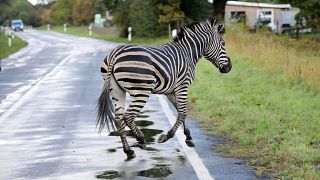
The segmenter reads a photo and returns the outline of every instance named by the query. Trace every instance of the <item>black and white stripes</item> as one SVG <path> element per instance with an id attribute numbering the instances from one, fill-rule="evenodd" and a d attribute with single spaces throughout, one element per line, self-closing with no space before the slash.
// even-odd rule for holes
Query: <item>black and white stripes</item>
<path id="1" fill-rule="evenodd" d="M 187 26 L 183 27 L 175 38 L 173 42 L 158 47 L 129 45 L 121 45 L 115 48 L 102 63 L 101 70 L 102 76 L 105 81 L 104 90 L 99 98 L 98 107 L 98 119 L 97 124 L 101 130 L 106 126 L 111 126 L 115 125 L 122 140 L 124 150 L 129 159 L 135 157 L 134 153 L 130 148 L 126 140 L 124 129 L 126 125 L 133 131 L 141 147 L 144 148 L 146 144 L 143 133 L 136 127 L 134 120 L 147 101 L 150 94 L 165 94 L 175 106 L 179 114 L 176 122 L 172 129 L 166 134 L 162 134 L 158 140 L 159 144 L 173 137 L 180 124 L 183 123 L 186 137 L 186 141 L 189 146 L 193 146 L 191 135 L 186 121 L 187 101 L 187 89 L 194 79 L 195 67 L 199 59 L 203 56 L 210 61 L 219 69 L 221 73 L 228 73 L 232 68 L 230 60 L 226 53 L 223 37 L 224 29 L 222 22 L 215 19 L 210 19 L 203 22 L 196 22 Z M 127 110 L 124 109 L 125 95 L 126 91 L 131 96 L 132 100 Z"/>

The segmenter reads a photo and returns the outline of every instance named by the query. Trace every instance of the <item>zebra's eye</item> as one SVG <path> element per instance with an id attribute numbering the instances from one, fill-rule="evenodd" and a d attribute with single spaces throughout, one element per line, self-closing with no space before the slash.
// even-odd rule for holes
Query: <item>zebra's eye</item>
<path id="1" fill-rule="evenodd" d="M 224 46 L 225 46 L 225 42 L 222 42 L 221 45 Z"/>
<path id="2" fill-rule="evenodd" d="M 225 29 L 223 28 L 218 32 L 222 35 L 225 34 Z"/>

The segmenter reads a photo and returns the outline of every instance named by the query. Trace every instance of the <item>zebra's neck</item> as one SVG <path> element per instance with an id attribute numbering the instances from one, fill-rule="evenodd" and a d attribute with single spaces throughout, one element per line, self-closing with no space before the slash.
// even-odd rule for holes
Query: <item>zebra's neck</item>
<path id="1" fill-rule="evenodd" d="M 168 44 L 164 45 L 164 47 L 177 57 L 183 57 L 181 58 L 177 58 L 183 61 L 188 61 L 187 63 L 191 64 L 191 65 L 195 66 L 199 60 L 203 55 L 203 51 L 204 43 L 199 43 L 202 42 L 198 40 L 186 39 L 184 37 L 184 39 L 178 42 L 172 42 Z"/>
<path id="2" fill-rule="evenodd" d="M 177 57 L 182 56 L 184 57 L 180 60 L 190 61 L 188 63 L 194 66 L 195 68 L 195 66 L 199 60 L 203 55 L 203 53 L 207 39 L 205 39 L 201 37 L 184 37 L 184 38 L 177 42 L 174 42 L 170 43 L 170 48 L 174 48 L 177 50 L 173 52 L 175 52 L 180 53 L 176 55 L 179 56 Z"/>

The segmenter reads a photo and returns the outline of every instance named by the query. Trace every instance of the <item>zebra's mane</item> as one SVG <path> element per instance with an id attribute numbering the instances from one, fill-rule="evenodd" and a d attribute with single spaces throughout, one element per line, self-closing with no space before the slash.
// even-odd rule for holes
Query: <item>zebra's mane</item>
<path id="1" fill-rule="evenodd" d="M 201 22 L 194 22 L 190 24 L 180 28 L 180 29 L 177 34 L 173 39 L 174 42 L 178 42 L 186 36 L 188 32 L 190 32 L 195 33 L 196 29 L 202 26 L 209 25 L 212 29 L 213 30 L 221 34 L 224 34 L 225 32 L 224 26 L 222 21 L 219 20 L 214 18 L 210 18 L 205 21 Z"/>

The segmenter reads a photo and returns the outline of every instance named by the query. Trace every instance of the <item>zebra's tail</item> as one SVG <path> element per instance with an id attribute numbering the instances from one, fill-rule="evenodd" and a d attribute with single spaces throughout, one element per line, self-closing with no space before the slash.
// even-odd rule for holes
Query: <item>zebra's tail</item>
<path id="1" fill-rule="evenodd" d="M 107 127 L 109 132 L 110 132 L 111 127 L 115 132 L 115 112 L 110 91 L 111 85 L 111 75 L 112 77 L 111 71 L 106 68 L 105 70 L 106 65 L 104 61 L 103 64 L 101 68 L 101 72 L 103 77 L 105 81 L 103 89 L 99 98 L 98 97 L 97 106 L 97 122 L 96 126 L 98 127 L 99 125 L 99 134 L 105 128 L 103 127 Z"/>

